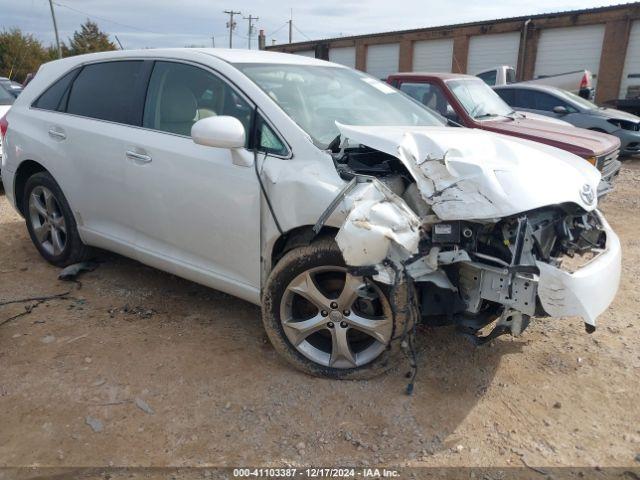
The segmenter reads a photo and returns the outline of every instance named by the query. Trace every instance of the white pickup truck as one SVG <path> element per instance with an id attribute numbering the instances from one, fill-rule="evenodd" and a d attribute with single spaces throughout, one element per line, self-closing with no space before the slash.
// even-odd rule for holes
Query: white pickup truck
<path id="1" fill-rule="evenodd" d="M 584 98 L 589 99 L 593 98 L 595 91 L 593 85 L 593 75 L 588 69 L 554 75 L 546 76 L 531 80 L 521 83 L 535 83 L 557 87 L 579 95 Z M 475 75 L 491 86 L 498 86 L 516 83 L 516 73 L 514 68 L 506 65 L 502 65 L 490 70 L 485 70 Z"/>

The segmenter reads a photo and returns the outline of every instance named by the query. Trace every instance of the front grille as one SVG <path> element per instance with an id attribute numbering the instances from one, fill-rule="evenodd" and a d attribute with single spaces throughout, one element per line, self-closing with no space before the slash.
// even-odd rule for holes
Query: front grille
<path id="1" fill-rule="evenodd" d="M 607 180 L 617 174 L 620 168 L 621 164 L 618 160 L 619 150 L 615 150 L 607 154 L 597 157 L 596 162 L 596 166 L 601 172 L 603 179 Z"/>

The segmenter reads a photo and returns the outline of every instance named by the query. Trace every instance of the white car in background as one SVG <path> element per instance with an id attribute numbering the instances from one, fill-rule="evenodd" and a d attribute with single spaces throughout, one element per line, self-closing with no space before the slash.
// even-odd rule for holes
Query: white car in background
<path id="1" fill-rule="evenodd" d="M 368 377 L 391 368 L 403 345 L 412 345 L 415 323 L 454 324 L 481 344 L 503 333 L 522 334 L 532 316 L 580 316 L 589 332 L 616 294 L 621 270 L 620 241 L 597 208 L 598 170 L 577 156 L 549 146 L 479 130 L 446 127 L 438 117 L 389 85 L 347 67 L 296 55 L 242 50 L 170 49 L 111 52 L 71 57 L 44 65 L 1 122 L 5 154 L 2 171 L 7 197 L 24 218 L 33 243 L 45 260 L 62 267 L 88 258 L 94 245 L 261 305 L 264 324 L 273 346 L 292 364 L 308 373 L 336 378 Z M 480 336 L 480 329 L 496 323 L 488 336 Z M 573 255 L 572 268 L 564 264 Z"/>
<path id="2" fill-rule="evenodd" d="M 0 118 L 3 118 L 9 110 L 11 106 L 15 101 L 15 97 L 9 92 L 4 88 L 0 85 Z M 2 135 L 0 129 L 0 165 L 1 165 L 2 155 Z M 1 173 L 1 167 L 0 168 Z"/>

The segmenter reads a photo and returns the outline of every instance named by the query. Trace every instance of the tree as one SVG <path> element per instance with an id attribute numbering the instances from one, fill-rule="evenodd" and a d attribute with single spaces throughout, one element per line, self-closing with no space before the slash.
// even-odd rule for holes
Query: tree
<path id="1" fill-rule="evenodd" d="M 23 81 L 28 73 L 35 73 L 38 69 L 41 63 L 51 60 L 46 49 L 43 47 L 42 43 L 29 34 L 23 34 L 21 30 L 17 28 L 14 28 L 0 32 L 0 76 L 8 77 L 19 82 Z"/>
<path id="2" fill-rule="evenodd" d="M 117 46 L 109 40 L 109 36 L 100 30 L 97 24 L 87 19 L 85 23 L 81 25 L 81 31 L 74 31 L 73 38 L 69 39 L 69 45 L 68 49 L 70 55 L 76 55 L 97 52 L 115 50 Z"/>

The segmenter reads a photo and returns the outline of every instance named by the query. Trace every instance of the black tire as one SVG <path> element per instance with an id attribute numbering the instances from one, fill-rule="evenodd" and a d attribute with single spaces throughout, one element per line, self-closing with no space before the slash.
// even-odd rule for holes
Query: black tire
<path id="1" fill-rule="evenodd" d="M 60 187 L 51 175 L 47 172 L 42 171 L 31 176 L 26 182 L 22 202 L 27 228 L 32 241 L 43 258 L 55 266 L 63 267 L 89 259 L 92 254 L 92 249 L 83 243 L 79 236 L 75 219 L 70 207 Z M 37 237 L 30 207 L 29 199 L 33 192 L 44 189 L 52 193 L 54 198 L 58 213 L 63 218 L 66 232 L 64 236 L 64 248 L 55 253 L 46 247 L 46 241 L 42 242 Z"/>
<path id="2" fill-rule="evenodd" d="M 385 296 L 386 307 L 385 311 L 392 320 L 391 340 L 382 353 L 368 363 L 352 368 L 335 368 L 312 361 L 295 348 L 285 333 L 281 318 L 281 303 L 288 285 L 299 275 L 311 269 L 330 265 L 345 267 L 342 255 L 333 238 L 322 238 L 306 246 L 298 247 L 285 254 L 272 271 L 267 281 L 262 300 L 262 317 L 264 326 L 271 343 L 277 352 L 296 368 L 311 375 L 336 379 L 366 379 L 380 375 L 396 365 L 402 352 L 399 337 L 410 328 L 406 305 L 406 287 L 402 284 L 396 288 L 391 288 L 385 285 L 375 284 Z"/>

